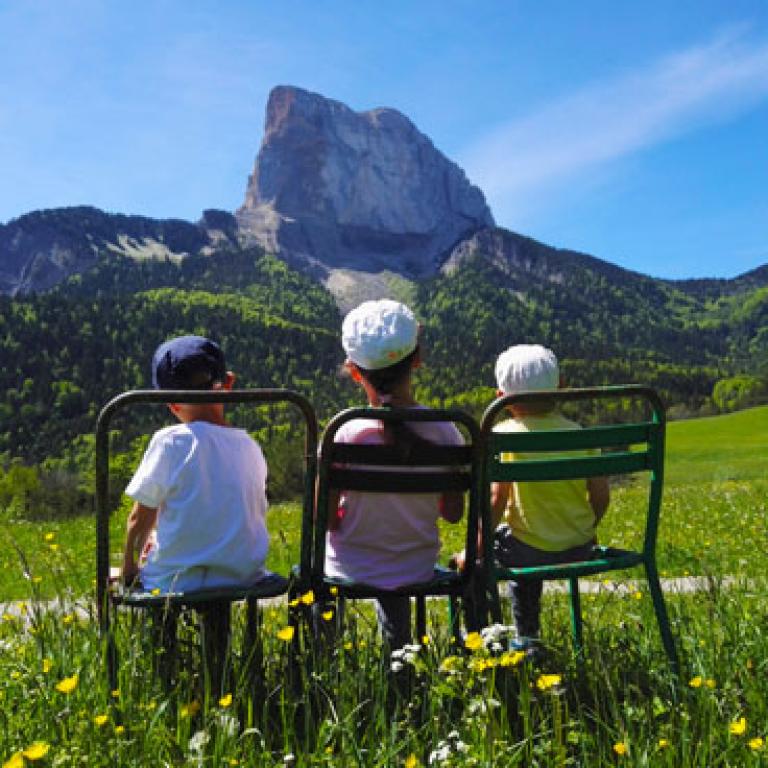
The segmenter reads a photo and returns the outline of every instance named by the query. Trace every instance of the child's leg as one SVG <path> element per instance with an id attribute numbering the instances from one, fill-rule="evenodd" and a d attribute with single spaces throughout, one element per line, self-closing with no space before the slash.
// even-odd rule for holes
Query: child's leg
<path id="1" fill-rule="evenodd" d="M 388 644 L 390 651 L 398 649 L 411 642 L 411 621 L 410 598 L 399 596 L 386 596 L 375 601 L 376 613 L 384 641 Z"/>

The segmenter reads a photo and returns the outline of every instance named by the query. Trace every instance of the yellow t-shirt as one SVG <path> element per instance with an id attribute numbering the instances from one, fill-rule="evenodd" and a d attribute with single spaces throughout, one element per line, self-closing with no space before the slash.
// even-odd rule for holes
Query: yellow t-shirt
<path id="1" fill-rule="evenodd" d="M 586 479 L 514 483 L 504 515 L 504 521 L 511 527 L 514 537 L 528 545 L 544 551 L 557 552 L 587 543 L 594 538 L 595 516 L 588 500 Z M 555 411 L 543 414 L 521 416 L 501 422 L 493 431 L 504 433 L 565 429 L 581 429 L 580 425 L 567 419 Z M 559 453 L 505 454 L 510 460 L 540 457 L 575 456 L 577 452 Z M 583 456 L 593 452 L 585 451 Z"/>

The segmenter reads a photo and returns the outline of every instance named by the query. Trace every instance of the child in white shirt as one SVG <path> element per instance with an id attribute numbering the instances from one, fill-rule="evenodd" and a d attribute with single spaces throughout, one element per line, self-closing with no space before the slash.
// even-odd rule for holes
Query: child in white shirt
<path id="1" fill-rule="evenodd" d="M 226 424 L 223 403 L 173 403 L 168 406 L 180 423 L 155 432 L 126 493 L 135 502 L 128 519 L 123 564 L 123 581 L 129 585 L 139 580 L 143 589 L 166 592 L 234 586 L 248 586 L 266 575 L 264 564 L 269 544 L 265 521 L 267 467 L 260 447 L 245 431 Z M 153 386 L 158 389 L 201 390 L 231 390 L 235 376 L 226 369 L 223 352 L 217 344 L 200 336 L 184 336 L 171 339 L 160 346 L 153 357 Z"/>

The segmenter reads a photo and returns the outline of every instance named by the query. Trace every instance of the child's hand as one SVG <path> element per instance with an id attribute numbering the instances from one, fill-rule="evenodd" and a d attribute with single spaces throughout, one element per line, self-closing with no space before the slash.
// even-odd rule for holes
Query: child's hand
<path id="1" fill-rule="evenodd" d="M 459 571 L 463 570 L 465 566 L 465 552 L 466 551 L 462 550 L 453 554 L 449 560 L 449 567 Z"/>

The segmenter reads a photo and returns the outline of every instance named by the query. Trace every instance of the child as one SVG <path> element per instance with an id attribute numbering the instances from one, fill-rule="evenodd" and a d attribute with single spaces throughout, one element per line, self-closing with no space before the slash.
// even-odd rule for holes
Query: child
<path id="1" fill-rule="evenodd" d="M 543 482 L 493 483 L 491 490 L 492 521 L 495 532 L 494 550 L 500 564 L 507 567 L 524 567 L 560 563 L 590 558 L 595 536 L 595 529 L 609 505 L 609 487 L 606 477 Z M 553 352 L 540 345 L 516 345 L 503 352 L 497 360 L 495 370 L 499 396 L 527 391 L 555 389 L 562 385 L 557 360 Z M 522 580 L 509 583 L 518 637 L 516 646 L 523 650 L 537 650 L 539 641 L 542 581 Z M 512 405 L 509 409 L 512 418 L 496 425 L 495 432 L 508 432 L 580 428 L 578 424 L 563 417 L 556 409 L 552 401 L 541 401 Z M 503 516 L 505 523 L 497 528 Z"/>
<path id="2" fill-rule="evenodd" d="M 223 403 L 172 403 L 168 407 L 180 423 L 155 433 L 125 493 L 136 501 L 128 518 L 122 578 L 127 585 L 139 578 L 144 589 L 166 592 L 253 584 L 266 574 L 263 568 L 268 546 L 268 536 L 265 524 L 267 467 L 261 449 L 245 431 L 225 424 Z M 201 390 L 231 390 L 235 376 L 226 370 L 223 352 L 215 342 L 198 336 L 181 336 L 165 342 L 155 352 L 152 363 L 153 386 L 158 389 Z M 146 554 L 143 564 L 137 564 L 137 553 Z"/>
<path id="3" fill-rule="evenodd" d="M 330 498 L 325 565 L 326 575 L 348 578 L 376 587 L 391 589 L 432 579 L 440 545 L 437 522 L 440 517 L 452 523 L 459 522 L 463 512 L 462 493 L 434 494 L 374 494 L 348 491 Z M 403 304 L 390 300 L 366 301 L 347 315 L 342 325 L 342 345 L 347 356 L 345 367 L 351 378 L 363 388 L 369 404 L 375 407 L 421 408 L 412 397 L 411 381 L 412 371 L 420 365 L 417 323 L 411 310 Z M 359 419 L 343 424 L 336 436 L 336 442 L 372 444 L 390 443 L 462 445 L 464 441 L 454 424 L 443 422 L 415 422 L 411 424 L 385 425 L 377 420 Z M 384 639 L 392 651 L 410 642 L 410 601 L 408 597 L 392 596 L 377 601 L 377 615 Z"/>

